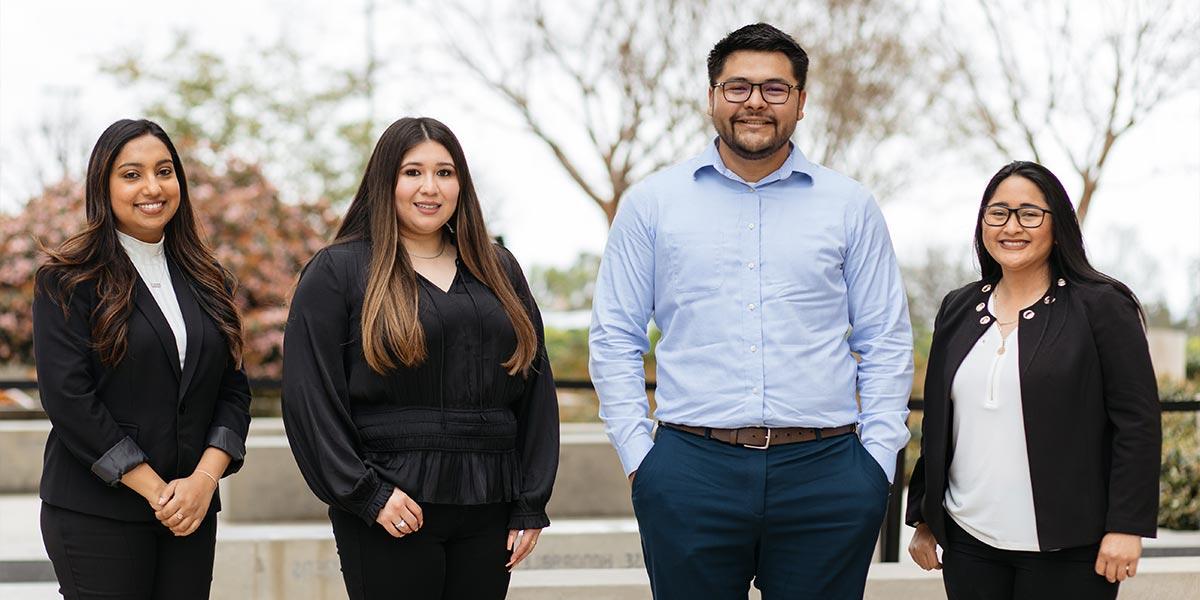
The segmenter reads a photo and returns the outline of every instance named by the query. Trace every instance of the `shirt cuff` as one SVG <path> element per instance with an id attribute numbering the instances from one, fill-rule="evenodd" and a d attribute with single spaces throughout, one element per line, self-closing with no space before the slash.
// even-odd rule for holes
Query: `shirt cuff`
<path id="1" fill-rule="evenodd" d="M 894 483 L 898 452 L 889 449 L 875 443 L 863 443 L 867 451 L 881 467 L 887 478 L 889 485 Z"/>
<path id="2" fill-rule="evenodd" d="M 382 480 L 378 480 L 378 487 L 374 495 L 364 508 L 365 512 L 359 515 L 370 525 L 376 522 L 378 515 L 386 504 L 393 492 L 394 486 Z"/>
<path id="3" fill-rule="evenodd" d="M 508 525 L 508 529 L 513 530 L 540 529 L 547 527 L 551 522 L 545 512 L 531 512 L 527 513 L 521 512 L 514 512 L 510 514 Z"/>
<path id="4" fill-rule="evenodd" d="M 132 438 L 126 436 L 111 448 L 91 466 L 91 471 L 110 486 L 115 486 L 119 483 L 122 476 L 140 464 L 148 461 L 148 457 L 140 448 Z"/>
<path id="5" fill-rule="evenodd" d="M 653 439 L 648 435 L 636 435 L 623 445 L 617 447 L 617 452 L 626 476 L 627 477 L 639 468 L 641 463 L 654 445 Z"/>
<path id="6" fill-rule="evenodd" d="M 229 455 L 235 463 L 243 460 L 246 452 L 245 441 L 237 434 L 232 430 L 227 427 L 221 426 L 216 426 L 211 429 L 207 438 L 207 445 L 223 451 Z"/>

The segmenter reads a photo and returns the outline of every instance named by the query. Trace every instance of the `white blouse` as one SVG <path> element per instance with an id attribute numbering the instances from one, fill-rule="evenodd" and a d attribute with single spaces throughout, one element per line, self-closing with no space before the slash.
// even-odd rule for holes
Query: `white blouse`
<path id="1" fill-rule="evenodd" d="M 184 365 L 187 339 L 186 329 L 179 303 L 174 291 L 164 252 L 164 238 L 155 243 L 147 243 L 118 231 L 118 238 L 141 278 L 148 288 L 167 321 L 174 335 L 181 369 Z"/>
<path id="2" fill-rule="evenodd" d="M 1020 390 L 1018 331 L 1016 326 L 1003 341 L 998 323 L 994 321 L 964 359 L 953 380 L 951 391 L 953 406 L 952 441 L 954 449 L 944 501 L 945 510 L 966 532 L 992 547 L 1005 550 L 1039 551 Z M 987 309 L 994 315 L 991 297 Z"/>

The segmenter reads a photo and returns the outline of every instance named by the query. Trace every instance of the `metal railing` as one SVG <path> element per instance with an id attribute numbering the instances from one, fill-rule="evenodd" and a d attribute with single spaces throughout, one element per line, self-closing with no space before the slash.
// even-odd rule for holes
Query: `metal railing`
<path id="1" fill-rule="evenodd" d="M 897 458 L 896 478 L 890 490 L 887 511 L 880 533 L 881 544 L 880 551 L 880 561 L 885 562 L 898 562 L 900 555 L 900 535 L 904 520 L 901 511 L 902 497 L 907 482 L 905 472 L 907 449 L 902 448 Z M 1188 412 L 1200 412 L 1200 400 L 1190 401 L 1162 400 L 1161 405 L 1163 413 Z M 581 379 L 559 379 L 555 381 L 557 389 L 584 390 L 594 390 L 591 380 Z M 278 392 L 281 388 L 281 380 L 255 378 L 250 381 L 252 390 Z M 37 388 L 36 380 L 22 379 L 18 380 L 0 380 L 0 390 L 12 388 L 26 390 Z M 39 410 L 17 410 L 0 410 L 0 415 L 8 415 L 1 418 L 45 418 L 45 413 Z M 922 398 L 914 397 L 909 400 L 908 408 L 913 411 L 924 410 L 924 402 Z M 646 382 L 647 391 L 655 389 L 655 382 Z"/>

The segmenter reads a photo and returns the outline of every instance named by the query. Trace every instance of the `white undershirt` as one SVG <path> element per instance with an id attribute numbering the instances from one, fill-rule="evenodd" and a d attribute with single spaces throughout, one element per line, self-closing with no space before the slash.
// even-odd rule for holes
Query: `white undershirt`
<path id="1" fill-rule="evenodd" d="M 174 335 L 181 369 L 184 365 L 187 339 L 186 327 L 172 283 L 164 252 L 164 243 L 165 237 L 155 244 L 147 243 L 118 231 L 119 240 L 143 281 L 148 288 L 167 321 Z"/>
<path id="2" fill-rule="evenodd" d="M 1002 339 L 989 297 L 988 307 L 992 324 L 964 359 L 953 380 L 951 394 L 953 405 L 952 441 L 954 450 L 944 501 L 945 510 L 966 532 L 993 547 L 1006 550 L 1039 551 L 1021 399 L 1017 327 L 1008 333 L 1004 354 L 997 355 Z"/>

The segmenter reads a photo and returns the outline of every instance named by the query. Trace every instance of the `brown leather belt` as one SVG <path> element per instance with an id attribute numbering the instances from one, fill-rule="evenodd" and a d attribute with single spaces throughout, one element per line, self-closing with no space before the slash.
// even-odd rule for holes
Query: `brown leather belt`
<path id="1" fill-rule="evenodd" d="M 711 428 L 660 422 L 661 426 L 731 444 L 753 449 L 766 449 L 773 445 L 781 445 L 806 442 L 854 433 L 857 429 L 855 424 L 825 428 L 793 427 L 778 428 L 752 427 L 729 429 Z"/>

